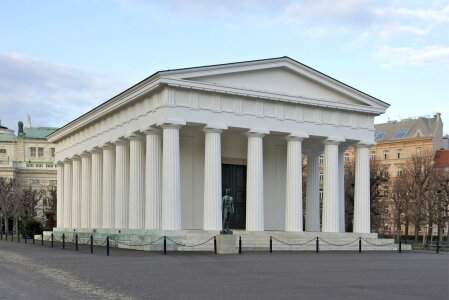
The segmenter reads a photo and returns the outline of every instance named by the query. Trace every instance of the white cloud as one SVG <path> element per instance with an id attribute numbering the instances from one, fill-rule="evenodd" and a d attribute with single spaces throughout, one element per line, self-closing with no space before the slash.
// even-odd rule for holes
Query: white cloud
<path id="1" fill-rule="evenodd" d="M 126 84 L 108 77 L 65 65 L 51 63 L 17 54 L 0 54 L 0 117 L 2 124 L 6 125 L 12 129 L 16 129 L 17 121 L 25 119 L 27 113 L 32 117 L 33 126 L 61 126 L 67 123 L 113 96 L 125 88 Z"/>
<path id="2" fill-rule="evenodd" d="M 392 67 L 404 65 L 425 66 L 442 66 L 449 69 L 449 47 L 444 47 L 437 45 L 433 45 L 431 46 L 426 46 L 421 48 L 405 47 L 399 47 L 381 46 L 377 47 L 377 51 L 375 52 L 374 59 L 380 63 L 383 67 Z"/>

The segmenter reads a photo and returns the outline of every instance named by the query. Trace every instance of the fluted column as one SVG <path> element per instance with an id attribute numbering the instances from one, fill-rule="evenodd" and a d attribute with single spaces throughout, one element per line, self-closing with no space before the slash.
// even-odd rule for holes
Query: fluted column
<path id="1" fill-rule="evenodd" d="M 307 155 L 307 169 L 306 192 L 306 206 L 305 227 L 306 231 L 313 232 L 320 232 L 320 206 L 319 183 L 319 158 L 320 154 L 316 152 L 313 152 Z"/>
<path id="2" fill-rule="evenodd" d="M 144 141 L 142 135 L 138 133 L 135 133 L 128 137 L 130 141 L 130 173 L 129 196 L 129 229 L 144 229 L 145 215 L 145 164 L 145 156 Z"/>
<path id="3" fill-rule="evenodd" d="M 103 193 L 102 184 L 103 183 L 102 176 L 103 166 L 102 155 L 102 150 L 97 148 L 92 151 L 91 157 L 92 171 L 92 188 L 91 199 L 92 203 L 91 210 L 91 228 L 101 228 L 102 222 L 102 191 Z"/>
<path id="4" fill-rule="evenodd" d="M 162 180 L 162 229 L 167 230 L 177 230 L 181 229 L 181 201 L 180 174 L 180 157 L 179 134 L 180 124 L 165 123 L 160 125 L 163 129 L 163 157 Z"/>
<path id="5" fill-rule="evenodd" d="M 209 125 L 204 128 L 205 136 L 205 149 L 204 184 L 204 200 L 203 223 L 203 230 L 222 230 L 222 185 L 221 162 L 221 133 L 226 126 Z"/>
<path id="6" fill-rule="evenodd" d="M 339 192 L 338 165 L 338 146 L 342 140 L 334 139 L 329 139 L 325 142 L 324 161 L 323 206 L 323 225 L 322 232 L 339 232 L 340 220 Z"/>
<path id="7" fill-rule="evenodd" d="M 302 193 L 302 140 L 308 135 L 302 134 L 291 134 L 287 140 L 287 153 L 286 188 L 285 222 L 285 231 L 302 232 L 303 230 L 303 216 Z"/>
<path id="8" fill-rule="evenodd" d="M 129 210 L 129 151 L 129 142 L 125 139 L 120 139 L 115 142 L 116 147 L 115 152 L 116 165 L 115 174 L 115 229 L 124 229 L 128 228 Z"/>
<path id="9" fill-rule="evenodd" d="M 345 232 L 345 189 L 344 180 L 345 174 L 344 170 L 345 158 L 345 152 L 346 148 L 340 147 L 338 155 L 338 175 L 339 183 L 338 181 L 339 201 L 339 232 Z"/>
<path id="10" fill-rule="evenodd" d="M 58 164 L 57 162 L 57 217 L 56 215 L 57 223 L 57 227 L 59 228 L 63 228 L 64 226 L 63 220 L 64 218 L 64 164 L 59 162 Z"/>
<path id="11" fill-rule="evenodd" d="M 65 160 L 64 163 L 64 198 L 63 196 L 64 202 L 64 214 L 63 227 L 66 228 L 71 228 L 72 226 L 72 205 L 71 201 L 72 197 L 72 164 L 71 160 Z"/>
<path id="12" fill-rule="evenodd" d="M 268 130 L 250 130 L 247 134 L 248 139 L 247 160 L 247 191 L 246 214 L 246 231 L 264 231 L 264 213 L 263 180 L 263 136 L 269 132 Z"/>
<path id="13" fill-rule="evenodd" d="M 72 228 L 79 228 L 81 221 L 80 217 L 81 209 L 81 178 L 82 180 L 81 173 L 81 160 L 79 156 L 75 156 L 72 160 L 72 170 L 73 174 L 72 183 Z"/>
<path id="14" fill-rule="evenodd" d="M 102 199 L 103 197 L 102 206 L 102 228 L 114 228 L 115 212 L 115 148 L 113 144 L 107 144 L 102 147 L 103 153 L 103 186 Z"/>
<path id="15" fill-rule="evenodd" d="M 145 166 L 146 164 L 145 175 L 146 188 L 145 192 L 146 196 L 145 209 L 145 229 L 161 229 L 162 201 L 162 148 L 161 131 L 157 129 L 151 128 L 143 132 L 146 134 L 146 155 Z"/>
<path id="16" fill-rule="evenodd" d="M 91 222 L 91 196 L 92 188 L 91 180 L 92 182 L 91 174 L 92 176 L 91 160 L 91 156 L 88 152 L 84 152 L 81 156 L 81 170 L 82 174 L 81 185 L 81 195 L 82 193 L 81 202 L 81 223 L 80 228 L 90 228 Z"/>
<path id="17" fill-rule="evenodd" d="M 354 232 L 361 233 L 370 233 L 370 177 L 369 144 L 360 144 L 356 146 L 355 173 L 354 202 Z"/>

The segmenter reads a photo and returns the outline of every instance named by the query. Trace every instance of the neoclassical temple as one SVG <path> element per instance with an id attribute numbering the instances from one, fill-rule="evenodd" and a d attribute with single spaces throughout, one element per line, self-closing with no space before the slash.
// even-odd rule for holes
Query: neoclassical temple
<path id="1" fill-rule="evenodd" d="M 369 171 L 370 147 L 374 142 L 374 117 L 385 112 L 390 105 L 287 57 L 271 59 L 162 71 L 156 73 L 69 123 L 49 136 L 49 141 L 56 145 L 57 176 L 58 188 L 57 229 L 71 231 L 79 229 L 112 230 L 180 230 L 184 229 L 217 230 L 222 228 L 221 200 L 224 189 L 229 188 L 235 202 L 235 212 L 231 220 L 231 227 L 248 231 L 272 230 L 294 232 L 344 232 L 344 152 L 350 145 L 356 148 L 355 161 L 356 167 L 354 215 L 354 233 L 370 233 L 370 184 Z M 324 183 L 321 215 L 319 189 L 319 156 L 324 152 Z M 302 176 L 302 155 L 307 156 L 307 179 Z M 302 180 L 306 180 L 306 200 L 303 208 Z"/>

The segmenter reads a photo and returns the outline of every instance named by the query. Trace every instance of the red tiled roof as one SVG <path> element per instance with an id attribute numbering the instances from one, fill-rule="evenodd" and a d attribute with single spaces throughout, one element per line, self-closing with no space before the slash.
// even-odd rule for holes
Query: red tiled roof
<path id="1" fill-rule="evenodd" d="M 436 152 L 435 157 L 435 167 L 438 168 L 449 168 L 449 150 L 440 150 Z"/>

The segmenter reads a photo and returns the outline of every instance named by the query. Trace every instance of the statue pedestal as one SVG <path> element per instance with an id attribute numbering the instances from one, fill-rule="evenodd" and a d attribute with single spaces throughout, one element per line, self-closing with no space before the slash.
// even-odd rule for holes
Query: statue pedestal
<path id="1" fill-rule="evenodd" d="M 236 254 L 238 253 L 238 249 L 236 247 L 236 239 L 235 235 L 231 234 L 219 234 L 216 236 L 217 248 L 217 254 Z"/>

